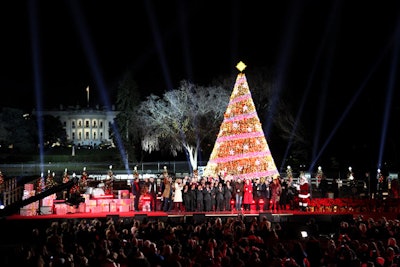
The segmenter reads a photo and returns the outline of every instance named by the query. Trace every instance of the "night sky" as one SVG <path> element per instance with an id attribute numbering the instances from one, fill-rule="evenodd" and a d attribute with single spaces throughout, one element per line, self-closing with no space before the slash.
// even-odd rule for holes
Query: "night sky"
<path id="1" fill-rule="evenodd" d="M 351 159 L 369 154 L 368 162 L 375 164 L 381 140 L 385 140 L 387 157 L 394 164 L 398 164 L 399 131 L 396 126 L 399 122 L 398 60 L 400 48 L 400 1 L 322 1 L 318 0 L 300 1 L 140 1 L 124 1 L 74 0 L 47 1 L 5 1 L 0 10 L 0 32 L 2 37 L 0 47 L 0 67 L 1 105 L 31 109 L 39 103 L 45 108 L 72 105 L 86 105 L 86 88 L 89 84 L 91 103 L 102 105 L 105 99 L 111 103 L 115 100 L 117 84 L 126 70 L 132 70 L 143 96 L 153 93 L 160 95 L 166 90 L 178 87 L 181 80 L 186 79 L 205 86 L 218 76 L 236 74 L 235 65 L 241 60 L 247 64 L 248 70 L 266 67 L 275 71 L 277 85 L 290 96 L 286 101 L 298 108 L 303 95 L 306 99 L 303 120 L 311 136 L 310 144 L 318 136 L 320 148 L 331 132 L 335 133 L 328 149 L 339 149 Z M 40 89 L 41 94 L 35 95 L 35 88 Z M 385 113 L 389 124 L 385 129 Z M 382 138 L 383 128 L 387 134 Z M 321 124 L 321 134 L 317 129 Z"/>

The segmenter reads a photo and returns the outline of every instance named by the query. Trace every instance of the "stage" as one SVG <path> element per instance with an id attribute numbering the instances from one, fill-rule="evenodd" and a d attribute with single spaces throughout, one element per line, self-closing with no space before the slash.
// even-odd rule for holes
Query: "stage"
<path id="1" fill-rule="evenodd" d="M 272 222 L 306 222 L 313 217 L 316 221 L 331 222 L 336 222 L 342 218 L 351 219 L 361 216 L 365 219 L 371 218 L 378 220 L 383 217 L 387 219 L 398 219 L 398 213 L 388 212 L 377 212 L 373 213 L 361 212 L 315 212 L 296 210 L 262 211 L 251 210 L 248 211 L 194 212 L 185 212 L 171 211 L 167 212 L 161 211 L 151 211 L 147 212 L 141 211 L 137 212 L 133 211 L 123 212 L 80 212 L 61 214 L 46 214 L 27 216 L 16 214 L 8 216 L 4 219 L 8 221 L 45 220 L 89 219 L 99 218 L 98 219 L 111 217 L 115 218 L 134 219 L 141 221 L 144 219 L 151 220 L 156 220 L 178 222 L 192 222 L 196 223 L 213 220 L 218 217 L 225 221 L 228 218 L 234 218 L 240 215 L 247 221 L 253 220 L 254 218 L 261 219 L 265 217 Z"/>

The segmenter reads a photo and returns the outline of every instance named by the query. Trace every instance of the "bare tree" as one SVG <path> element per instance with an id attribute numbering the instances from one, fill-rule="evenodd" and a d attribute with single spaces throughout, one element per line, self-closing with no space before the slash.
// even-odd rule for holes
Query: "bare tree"
<path id="1" fill-rule="evenodd" d="M 208 141 L 215 141 L 216 136 L 229 100 L 230 92 L 222 87 L 206 87 L 195 85 L 186 81 L 182 81 L 179 88 L 174 90 L 168 91 L 163 94 L 162 98 L 152 94 L 140 106 L 138 112 L 139 123 L 141 131 L 142 141 L 142 149 L 148 152 L 157 151 L 162 149 L 166 149 L 176 156 L 178 152 L 184 150 L 189 157 L 193 170 L 197 170 L 197 162 L 198 154 L 202 144 Z"/>

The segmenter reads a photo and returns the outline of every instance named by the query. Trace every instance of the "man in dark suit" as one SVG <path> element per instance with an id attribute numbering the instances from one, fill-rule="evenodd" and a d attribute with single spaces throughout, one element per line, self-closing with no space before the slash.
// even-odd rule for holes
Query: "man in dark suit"
<path id="1" fill-rule="evenodd" d="M 139 206 L 140 190 L 139 177 L 135 175 L 134 178 L 132 185 L 132 193 L 134 197 L 134 209 L 135 211 L 139 211 Z"/>
<path id="2" fill-rule="evenodd" d="M 157 197 L 159 190 L 158 186 L 153 176 L 149 180 L 148 187 L 148 191 L 151 196 L 152 200 L 151 201 L 151 211 L 157 211 Z"/>

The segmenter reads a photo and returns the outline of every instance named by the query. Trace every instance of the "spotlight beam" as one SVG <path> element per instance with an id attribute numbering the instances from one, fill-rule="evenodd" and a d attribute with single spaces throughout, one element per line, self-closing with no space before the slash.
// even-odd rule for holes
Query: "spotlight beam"
<path id="1" fill-rule="evenodd" d="M 389 46 L 391 46 L 390 42 L 385 48 L 381 55 L 378 59 L 374 66 L 371 69 L 366 78 L 353 97 L 350 101 L 346 106 L 346 108 L 332 130 L 331 130 L 329 135 L 328 137 L 319 151 L 319 152 L 313 160 L 310 166 L 309 171 L 313 170 L 317 162 L 321 156 L 327 146 L 333 137 L 340 125 L 346 117 L 349 112 L 353 106 L 353 105 L 366 86 L 372 75 L 376 70 L 379 65 L 380 65 L 382 61 L 389 49 Z"/>
<path id="2" fill-rule="evenodd" d="M 295 34 L 296 26 L 300 24 L 296 22 L 298 21 L 300 10 L 299 1 L 295 1 L 295 5 L 292 6 L 288 15 L 289 20 L 286 26 L 286 30 L 284 36 L 281 41 L 283 45 L 278 59 L 277 68 L 277 81 L 276 85 L 271 92 L 270 111 L 267 116 L 266 125 L 266 131 L 265 129 L 266 136 L 269 136 L 272 126 L 272 122 L 275 115 L 281 94 L 284 87 L 285 74 L 287 71 L 287 67 L 289 60 L 291 57 L 291 52 L 295 50 L 291 48 L 295 42 L 293 41 Z"/>
<path id="3" fill-rule="evenodd" d="M 331 70 L 333 65 L 335 48 L 336 48 L 336 43 L 337 30 L 340 23 L 333 23 L 338 16 L 339 5 L 335 1 L 333 10 L 330 14 L 329 21 L 329 31 L 326 32 L 328 41 L 327 53 L 327 60 L 325 65 L 324 72 L 321 85 L 322 91 L 319 98 L 319 102 L 322 105 L 318 105 L 317 119 L 315 127 L 315 131 L 313 141 L 311 158 L 314 159 L 317 153 L 320 141 L 322 125 L 323 123 L 323 116 L 325 113 L 326 101 L 329 89 L 328 90 L 331 74 Z"/>
<path id="4" fill-rule="evenodd" d="M 155 16 L 154 9 L 152 5 L 150 0 L 146 0 L 145 3 L 146 9 L 149 16 L 149 19 L 152 30 L 153 38 L 154 38 L 159 58 L 167 88 L 169 90 L 173 89 L 173 87 L 169 70 L 166 60 L 162 39 L 160 35 L 160 31 L 157 24 L 157 20 Z"/>
<path id="5" fill-rule="evenodd" d="M 40 169 L 43 174 L 44 170 L 44 136 L 43 115 L 42 92 L 42 76 L 40 47 L 38 29 L 37 0 L 30 0 L 28 6 L 30 31 L 31 35 L 32 51 L 32 64 L 34 85 L 36 105 L 36 119 L 38 127 L 39 159 L 40 157 Z"/>
<path id="6" fill-rule="evenodd" d="M 391 69 L 389 79 L 389 84 L 387 90 L 386 99 L 384 105 L 384 114 L 382 120 L 382 131 L 380 141 L 379 155 L 377 167 L 381 169 L 386 140 L 388 124 L 390 116 L 390 112 L 392 103 L 392 98 L 394 90 L 397 71 L 397 67 L 398 67 L 397 63 L 399 56 L 398 50 L 400 47 L 400 20 L 397 21 L 397 26 L 395 34 L 395 45 L 393 51 L 393 55 L 391 65 Z"/>
<path id="7" fill-rule="evenodd" d="M 305 91 L 302 95 L 302 97 L 298 111 L 296 116 L 295 121 L 286 150 L 285 151 L 280 168 L 280 170 L 284 170 L 283 169 L 291 147 L 293 143 L 293 139 L 297 130 L 297 128 L 300 122 L 301 117 L 305 108 L 306 100 L 310 92 L 312 83 L 314 79 L 318 64 L 320 61 L 323 49 L 325 46 L 332 28 L 333 22 L 333 18 L 336 17 L 335 8 L 334 11 L 331 13 L 329 22 L 322 39 L 321 44 L 318 48 L 312 69 L 308 79 Z"/>
<path id="8" fill-rule="evenodd" d="M 76 1 L 68 1 L 71 12 L 78 31 L 79 36 L 81 40 L 85 55 L 89 64 L 90 69 L 99 90 L 102 101 L 104 106 L 110 111 L 112 106 L 110 102 L 105 83 L 103 77 L 101 69 L 95 53 L 95 49 L 89 36 L 85 21 L 82 20 L 83 16 L 79 7 Z M 131 172 L 129 167 L 127 155 L 122 140 L 119 130 L 116 125 L 116 123 L 112 123 L 113 131 L 117 145 L 119 149 L 121 157 L 125 165 L 125 169 L 129 175 Z"/>

